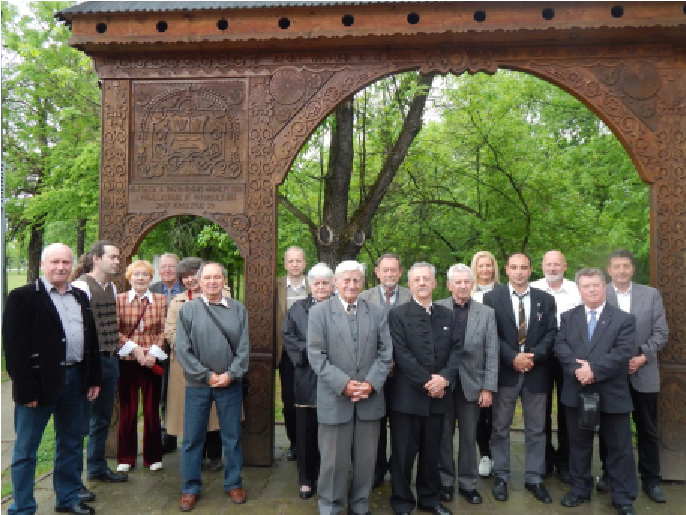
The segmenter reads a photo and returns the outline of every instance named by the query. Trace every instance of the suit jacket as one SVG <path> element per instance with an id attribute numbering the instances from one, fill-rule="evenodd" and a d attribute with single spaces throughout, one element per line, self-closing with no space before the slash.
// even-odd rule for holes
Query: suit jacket
<path id="1" fill-rule="evenodd" d="M 413 299 L 411 291 L 407 288 L 398 285 L 398 292 L 394 304 L 390 306 L 386 303 L 385 298 L 382 296 L 378 285 L 360 293 L 358 298 L 368 302 L 381 305 L 388 311 L 393 307 L 401 305 Z"/>
<path id="2" fill-rule="evenodd" d="M 151 293 L 162 294 L 164 294 L 163 287 L 164 283 L 161 281 L 159 281 L 149 286 L 149 289 Z M 185 292 L 188 289 L 181 283 L 179 283 L 179 293 Z"/>
<path id="3" fill-rule="evenodd" d="M 317 304 L 311 308 L 308 321 L 307 344 L 309 362 L 317 377 L 317 414 L 319 422 L 325 424 L 339 424 L 351 421 L 356 407 L 358 417 L 362 420 L 373 420 L 381 418 L 385 413 L 385 404 L 383 386 L 392 364 L 392 345 L 388 327 L 387 316 L 382 307 L 357 299 L 357 310 L 359 353 L 355 353 L 348 318 L 338 295 Z M 344 389 L 350 379 L 361 381 L 367 381 L 373 386 L 373 392 L 368 398 L 353 403 L 349 397 L 342 395 Z"/>
<path id="4" fill-rule="evenodd" d="M 469 304 L 468 319 L 465 334 L 465 340 L 462 344 L 459 366 L 459 380 L 466 400 L 472 402 L 478 401 L 481 390 L 487 390 L 493 392 L 497 392 L 499 360 L 499 344 L 494 310 L 472 299 Z M 453 297 L 448 297 L 435 303 L 453 311 Z"/>
<path id="5" fill-rule="evenodd" d="M 310 365 L 307 354 L 307 337 L 309 312 L 315 302 L 311 294 L 306 298 L 298 301 L 287 311 L 282 330 L 282 335 L 284 347 L 295 367 L 294 378 L 294 404 L 305 406 L 316 406 L 317 377 Z"/>
<path id="6" fill-rule="evenodd" d="M 531 309 L 525 344 L 525 352 L 534 352 L 534 367 L 525 374 L 524 384 L 531 393 L 542 393 L 548 391 L 548 360 L 551 355 L 557 329 L 556 306 L 554 298 L 549 294 L 534 288 L 530 288 Z M 509 286 L 507 284 L 497 286 L 491 291 L 484 295 L 484 304 L 494 309 L 496 318 L 500 350 L 500 366 L 498 382 L 499 386 L 511 387 L 516 385 L 520 374 L 514 369 L 513 360 L 520 351 L 518 343 L 518 328 L 516 324 Z"/>
<path id="7" fill-rule="evenodd" d="M 453 339 L 453 314 L 451 310 L 434 303 L 431 315 L 419 304 L 413 300 L 392 309 L 389 313 L 389 324 L 393 345 L 393 354 L 395 365 L 390 395 L 391 410 L 413 415 L 426 416 L 431 414 L 448 412 L 453 402 L 452 391 L 455 385 L 457 372 L 459 365 L 461 341 Z M 431 398 L 423 385 L 431 379 L 432 374 L 440 375 L 449 381 L 450 386 L 442 398 Z"/>
<path id="8" fill-rule="evenodd" d="M 281 360 L 283 349 L 283 343 L 282 330 L 287 308 L 287 292 L 286 275 L 277 280 L 277 298 L 276 321 L 275 329 L 276 335 L 275 340 L 276 344 L 275 355 L 276 361 L 275 363 L 278 368 Z M 302 279 L 305 281 L 306 289 L 308 296 L 311 292 L 310 286 L 307 283 L 306 279 Z"/>
<path id="9" fill-rule="evenodd" d="M 57 311 L 41 279 L 13 290 L 8 295 L 2 323 L 2 339 L 7 371 L 12 381 L 13 400 L 18 404 L 24 404 L 38 399 L 38 406 L 51 406 L 61 394 L 65 375 L 66 343 L 66 335 Z M 96 328 L 89 301 L 85 293 L 74 286 L 71 290 L 81 309 L 84 330 L 83 369 L 83 392 L 87 391 L 88 387 L 100 385 L 101 373 L 100 358 Z"/>
<path id="10" fill-rule="evenodd" d="M 636 320 L 634 316 L 606 303 L 597 322 L 590 345 L 588 341 L 588 329 L 585 310 L 583 304 L 563 313 L 554 348 L 563 369 L 564 378 L 561 400 L 567 406 L 576 408 L 580 391 L 600 393 L 600 411 L 610 413 L 626 413 L 633 409 L 627 378 L 629 361 L 633 354 L 635 338 Z M 573 374 L 579 366 L 575 359 L 587 360 L 594 374 L 595 383 L 583 387 Z"/>
<path id="11" fill-rule="evenodd" d="M 646 363 L 633 374 L 628 375 L 633 388 L 640 392 L 660 392 L 660 377 L 658 363 L 658 352 L 662 350 L 668 341 L 668 329 L 665 312 L 660 292 L 656 289 L 648 286 L 632 283 L 630 297 L 630 313 L 636 317 L 636 339 L 632 356 L 637 356 L 642 353 L 647 359 Z M 618 307 L 616 292 L 612 284 L 608 284 L 606 288 L 606 300 L 608 304 Z"/>

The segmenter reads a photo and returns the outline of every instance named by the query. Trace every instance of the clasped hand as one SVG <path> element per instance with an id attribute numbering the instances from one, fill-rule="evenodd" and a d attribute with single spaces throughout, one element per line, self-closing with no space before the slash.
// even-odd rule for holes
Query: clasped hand
<path id="1" fill-rule="evenodd" d="M 146 353 L 141 347 L 137 347 L 131 352 L 137 360 L 140 365 L 148 368 L 152 368 L 156 363 L 156 359 L 153 355 Z"/>
<path id="2" fill-rule="evenodd" d="M 595 381 L 594 375 L 591 369 L 588 361 L 584 360 L 576 359 L 576 362 L 580 364 L 580 367 L 575 370 L 575 376 L 579 382 L 583 385 L 588 385 L 594 383 Z"/>
<path id="3" fill-rule="evenodd" d="M 208 381 L 209 386 L 214 388 L 221 387 L 225 387 L 230 385 L 231 379 L 228 373 L 217 374 L 212 372 L 209 380 Z"/>
<path id="4" fill-rule="evenodd" d="M 447 380 L 441 376 L 437 374 L 432 374 L 431 379 L 426 383 L 425 383 L 424 387 L 428 392 L 430 397 L 437 398 L 442 398 L 445 394 L 445 389 L 447 385 Z"/>
<path id="5" fill-rule="evenodd" d="M 648 361 L 645 355 L 641 354 L 630 359 L 629 366 L 629 374 L 634 374 L 642 366 Z"/>
<path id="6" fill-rule="evenodd" d="M 513 366 L 516 371 L 521 372 L 528 372 L 533 368 L 534 364 L 534 353 L 525 353 L 523 352 L 518 354 L 513 361 Z"/>
<path id="7" fill-rule="evenodd" d="M 351 402 L 356 402 L 360 400 L 368 398 L 372 391 L 372 387 L 371 384 L 365 381 L 362 382 L 350 379 L 343 390 L 343 394 L 351 398 Z"/>

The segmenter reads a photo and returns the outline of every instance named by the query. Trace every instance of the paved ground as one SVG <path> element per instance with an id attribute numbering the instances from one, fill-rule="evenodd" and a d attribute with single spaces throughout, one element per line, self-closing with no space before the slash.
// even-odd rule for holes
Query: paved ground
<path id="1" fill-rule="evenodd" d="M 284 514 L 307 515 L 317 513 L 316 499 L 303 501 L 298 498 L 296 463 L 285 460 L 286 438 L 282 426 L 278 426 L 276 434 L 275 464 L 271 468 L 244 467 L 243 480 L 248 498 L 246 505 L 237 506 L 230 503 L 222 488 L 222 473 L 203 472 L 203 493 L 194 512 L 200 514 Z M 121 485 L 87 484 L 98 497 L 92 505 L 100 513 L 133 515 L 179 513 L 180 484 L 179 451 L 164 456 L 164 469 L 156 473 L 142 468 L 142 458 L 139 458 L 138 467 L 130 473 L 130 482 Z M 510 484 L 510 499 L 506 504 L 495 501 L 489 493 L 493 481 L 480 479 L 478 487 L 484 498 L 484 504 L 477 506 L 470 505 L 460 498 L 447 505 L 456 513 L 493 514 L 510 513 L 515 514 L 614 514 L 608 494 L 595 494 L 591 503 L 575 509 L 565 509 L 558 503 L 568 487 L 553 477 L 545 481 L 555 502 L 551 505 L 544 505 L 534 499 L 523 487 L 523 435 L 514 433 L 512 445 L 514 474 Z M 686 514 L 686 489 L 683 484 L 664 484 L 663 488 L 669 499 L 668 505 L 654 504 L 641 493 L 635 504 L 638 514 Z M 8 382 L 2 385 L 2 471 L 9 467 L 13 438 L 11 387 Z M 54 513 L 54 498 L 51 475 L 47 476 L 36 483 L 36 497 L 39 504 L 38 514 Z M 377 515 L 392 514 L 389 504 L 390 488 L 388 475 L 385 485 L 371 493 L 371 512 Z M 6 500 L 1 506 L 5 513 L 10 502 Z M 599 472 L 599 464 L 595 462 L 594 471 Z"/>

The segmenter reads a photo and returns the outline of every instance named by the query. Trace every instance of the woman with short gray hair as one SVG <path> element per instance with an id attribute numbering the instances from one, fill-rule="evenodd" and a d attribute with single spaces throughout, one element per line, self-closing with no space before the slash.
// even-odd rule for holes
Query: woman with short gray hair
<path id="1" fill-rule="evenodd" d="M 334 288 L 332 271 L 325 263 L 317 263 L 309 272 L 307 277 L 312 293 L 306 298 L 294 303 L 286 314 L 282 331 L 284 347 L 295 366 L 294 385 L 294 401 L 296 409 L 296 451 L 300 489 L 299 494 L 301 499 L 310 499 L 314 493 L 314 484 L 317 478 L 320 458 L 318 447 L 318 427 L 316 405 L 317 378 L 308 361 L 306 345 L 309 313 L 312 306 L 330 297 Z"/>

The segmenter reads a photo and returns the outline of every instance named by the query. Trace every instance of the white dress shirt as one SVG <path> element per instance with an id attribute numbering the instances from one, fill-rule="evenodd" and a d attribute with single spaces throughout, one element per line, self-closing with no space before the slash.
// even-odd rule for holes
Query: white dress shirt
<path id="1" fill-rule="evenodd" d="M 630 285 L 626 292 L 627 293 L 622 293 L 613 283 L 612 285 L 615 291 L 619 308 L 626 313 L 630 313 L 631 303 L 631 298 L 632 282 L 630 282 Z"/>
<path id="2" fill-rule="evenodd" d="M 596 313 L 596 321 L 598 321 L 603 310 L 605 306 L 606 302 L 603 302 L 603 304 L 594 310 Z M 588 306 L 584 306 L 585 308 L 587 324 L 590 322 L 591 318 L 591 310 Z"/>
<path id="3" fill-rule="evenodd" d="M 531 283 L 530 286 L 541 290 L 550 294 L 555 298 L 558 327 L 559 328 L 561 318 L 561 314 L 581 304 L 581 299 L 576 284 L 572 281 L 563 278 L 561 287 L 557 290 L 552 289 L 546 279 L 543 278 Z"/>

